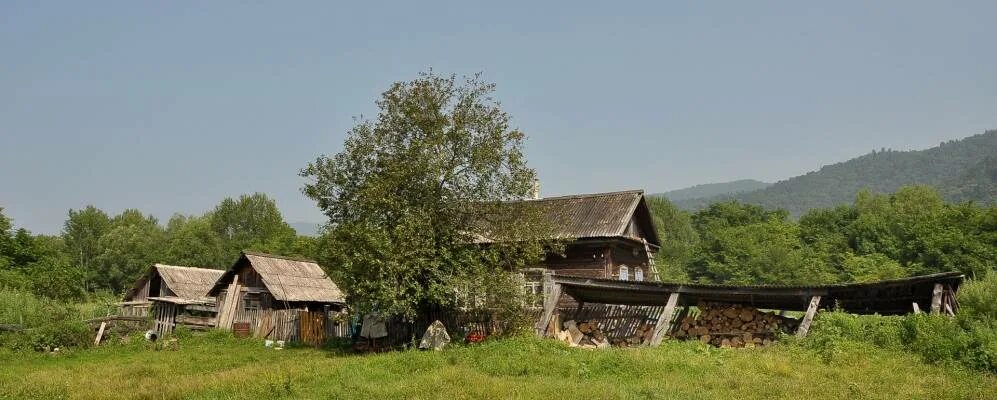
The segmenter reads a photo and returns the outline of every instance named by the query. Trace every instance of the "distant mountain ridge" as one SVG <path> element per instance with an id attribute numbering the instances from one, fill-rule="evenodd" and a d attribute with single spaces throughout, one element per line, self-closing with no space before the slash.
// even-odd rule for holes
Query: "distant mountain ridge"
<path id="1" fill-rule="evenodd" d="M 714 202 L 731 200 L 760 205 L 767 208 L 783 208 L 798 216 L 813 208 L 831 207 L 852 202 L 859 190 L 866 189 L 879 193 L 892 193 L 904 185 L 921 184 L 935 186 L 946 200 L 956 202 L 973 201 L 986 204 L 997 204 L 997 130 L 991 130 L 984 133 L 942 143 L 938 146 L 924 150 L 908 151 L 886 150 L 867 154 L 844 162 L 824 166 L 819 170 L 778 182 L 761 189 L 739 193 L 681 199 L 673 202 L 680 208 L 690 210 L 700 209 Z"/>
<path id="2" fill-rule="evenodd" d="M 678 201 L 723 195 L 728 195 L 757 190 L 773 185 L 770 183 L 749 179 L 743 179 L 728 182 L 704 184 L 694 186 L 651 195 L 652 196 L 663 196 L 674 202 Z"/>

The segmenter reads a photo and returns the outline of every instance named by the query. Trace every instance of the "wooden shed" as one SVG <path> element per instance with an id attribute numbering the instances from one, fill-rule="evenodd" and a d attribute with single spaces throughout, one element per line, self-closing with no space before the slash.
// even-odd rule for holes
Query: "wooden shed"
<path id="1" fill-rule="evenodd" d="M 160 264 L 155 264 L 136 281 L 124 297 L 121 306 L 120 314 L 127 316 L 144 316 L 148 314 L 154 300 L 158 298 L 168 298 L 182 300 L 188 302 L 193 301 L 201 303 L 213 303 L 213 299 L 206 296 L 208 291 L 222 275 L 224 271 L 215 269 L 189 267 Z"/>
<path id="2" fill-rule="evenodd" d="M 954 315 L 958 308 L 956 293 L 964 278 L 960 272 L 946 272 L 927 275 L 873 282 L 814 285 L 733 285 L 655 282 L 627 282 L 616 280 L 559 276 L 550 276 L 550 289 L 545 299 L 543 312 L 535 327 L 540 335 L 549 335 L 561 328 L 560 324 L 552 321 L 584 320 L 593 327 L 617 336 L 613 339 L 640 338 L 635 344 L 658 345 L 664 337 L 692 338 L 722 346 L 728 336 L 735 338 L 732 343 L 736 346 L 745 334 L 761 339 L 763 335 L 773 335 L 780 329 L 791 327 L 798 336 L 805 336 L 818 310 L 838 309 L 849 313 L 864 314 L 896 315 L 924 311 Z M 568 308 L 560 307 L 562 296 L 572 298 L 578 306 Z M 800 319 L 783 317 L 785 311 L 804 312 Z M 708 307 L 723 312 L 724 316 L 717 312 L 703 315 Z M 759 317 L 771 318 L 761 323 L 753 321 Z M 705 324 L 696 328 L 689 328 L 700 323 Z M 643 331 L 637 331 L 641 327 L 648 327 Z M 767 314 L 758 310 L 770 310 Z"/>
<path id="3" fill-rule="evenodd" d="M 288 330 L 274 336 L 283 339 L 287 336 L 304 335 L 302 325 L 324 325 L 323 329 L 331 332 L 332 328 L 325 323 L 329 318 L 330 313 L 341 311 L 346 304 L 343 293 L 315 261 L 254 252 L 244 251 L 239 258 L 220 278 L 208 292 L 208 296 L 217 296 L 218 316 L 217 326 L 222 329 L 248 329 L 249 334 L 263 337 L 287 324 Z M 314 324 L 304 324 L 305 319 L 313 320 Z"/>

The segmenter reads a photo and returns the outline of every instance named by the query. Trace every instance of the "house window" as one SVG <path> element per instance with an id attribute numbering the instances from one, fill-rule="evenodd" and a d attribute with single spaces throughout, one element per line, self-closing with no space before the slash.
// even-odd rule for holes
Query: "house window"
<path id="1" fill-rule="evenodd" d="M 637 281 L 642 281 L 644 280 L 644 276 L 643 269 L 639 267 L 636 267 L 634 273 L 634 280 Z"/>
<path id="2" fill-rule="evenodd" d="M 244 300 L 244 310 L 258 310 L 261 308 L 260 297 L 251 295 L 246 295 L 243 300 Z"/>
<path id="3" fill-rule="evenodd" d="M 629 271 L 628 267 L 624 265 L 619 267 L 619 280 L 625 281 L 629 280 Z"/>

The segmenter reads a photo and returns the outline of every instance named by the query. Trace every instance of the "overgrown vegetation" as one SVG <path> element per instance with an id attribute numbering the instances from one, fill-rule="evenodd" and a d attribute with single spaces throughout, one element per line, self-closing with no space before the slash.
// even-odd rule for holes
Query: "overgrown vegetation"
<path id="1" fill-rule="evenodd" d="M 910 352 L 917 355 L 926 363 L 950 365 L 956 365 L 997 374 L 997 319 L 993 319 L 993 300 L 997 298 L 997 276 L 991 276 L 983 280 L 967 282 L 959 293 L 960 302 L 963 306 L 957 318 L 925 314 L 886 317 L 882 316 L 860 316 L 840 312 L 820 313 L 809 336 L 802 342 L 806 347 L 817 350 L 824 357 L 830 359 L 835 357 L 848 345 L 854 343 L 864 343 L 885 349 Z M 977 300 L 990 299 L 984 303 Z"/>
<path id="2" fill-rule="evenodd" d="M 442 398 L 602 398 L 762 399 L 777 398 L 834 399 L 849 398 L 896 398 L 987 399 L 997 392 L 997 377 L 921 363 L 912 355 L 867 346 L 841 347 L 833 358 L 826 359 L 820 352 L 803 347 L 783 345 L 748 350 L 716 349 L 693 342 L 666 341 L 660 348 L 593 350 L 570 349 L 556 342 L 526 337 L 492 341 L 476 346 L 451 348 L 441 352 L 404 351 L 370 356 L 347 356 L 328 349 L 292 348 L 279 351 L 265 348 L 260 341 L 236 339 L 213 333 L 208 337 L 183 338 L 175 350 L 136 341 L 127 344 L 59 355 L 0 353 L 0 397 L 49 399 L 54 398 Z"/>
<path id="3" fill-rule="evenodd" d="M 0 288 L 0 324 L 7 324 L 7 329 L 0 329 L 0 348 L 19 350 L 50 351 L 57 348 L 82 347 L 93 340 L 87 326 L 83 322 L 79 309 L 71 305 L 35 295 L 25 291 Z"/>

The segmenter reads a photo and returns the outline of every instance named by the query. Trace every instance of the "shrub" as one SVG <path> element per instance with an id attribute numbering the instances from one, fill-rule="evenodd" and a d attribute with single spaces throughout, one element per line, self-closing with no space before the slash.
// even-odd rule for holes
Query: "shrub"
<path id="1" fill-rule="evenodd" d="M 997 327 L 989 320 L 979 321 L 975 320 L 965 323 L 955 319 L 939 315 L 922 314 L 899 317 L 865 316 L 853 315 L 840 312 L 819 313 L 809 336 L 801 344 L 815 351 L 826 361 L 830 361 L 849 343 L 867 343 L 881 348 L 906 351 L 917 355 L 926 363 L 949 363 L 960 364 L 977 370 L 997 372 Z"/>
<path id="2" fill-rule="evenodd" d="M 976 280 L 970 280 L 964 283 L 960 288 L 957 295 L 960 308 L 958 312 L 960 319 L 967 321 L 990 321 L 991 326 L 997 322 L 997 282 L 997 274 L 989 274 L 985 278 Z"/>
<path id="3" fill-rule="evenodd" d="M 27 291 L 10 289 L 0 289 L 0 323 L 18 325 L 24 330 L 13 332 L 0 332 L 0 346 L 18 350 L 36 350 L 41 351 L 47 349 L 86 346 L 92 339 L 92 334 L 86 324 L 82 322 L 78 310 L 70 305 L 34 295 Z"/>

